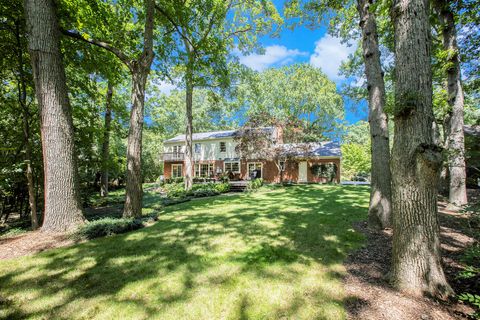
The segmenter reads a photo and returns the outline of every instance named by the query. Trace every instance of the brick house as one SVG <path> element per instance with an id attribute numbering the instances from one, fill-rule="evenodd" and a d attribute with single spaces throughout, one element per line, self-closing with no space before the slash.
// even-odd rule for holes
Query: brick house
<path id="1" fill-rule="evenodd" d="M 268 127 L 269 134 L 285 151 L 285 158 L 276 162 L 271 159 L 245 159 L 240 157 L 235 150 L 236 144 L 235 138 L 239 135 L 239 130 L 233 130 L 198 133 L 193 134 L 193 150 L 194 164 L 193 173 L 194 177 L 218 178 L 226 173 L 235 180 L 248 180 L 254 177 L 261 177 L 267 183 L 278 183 L 282 180 L 300 183 L 313 183 L 340 182 L 341 153 L 339 144 L 329 141 L 314 143 L 282 144 L 282 130 Z M 164 151 L 163 155 L 164 167 L 164 175 L 166 179 L 174 177 L 181 177 L 185 175 L 184 155 L 185 145 L 185 135 L 180 135 L 164 141 Z M 330 176 L 323 174 L 328 165 Z"/>

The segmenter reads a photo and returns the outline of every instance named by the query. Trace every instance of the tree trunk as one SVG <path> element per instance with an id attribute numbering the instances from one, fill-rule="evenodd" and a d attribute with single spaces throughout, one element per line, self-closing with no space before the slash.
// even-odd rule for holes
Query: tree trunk
<path id="1" fill-rule="evenodd" d="M 450 109 L 449 113 L 446 119 L 448 123 L 446 127 L 446 142 L 448 161 L 449 179 L 449 202 L 456 206 L 461 206 L 467 204 L 466 181 L 465 151 L 464 138 L 464 98 L 461 80 L 461 72 L 459 58 L 459 51 L 454 16 L 447 1 L 443 0 L 436 0 L 435 3 L 442 25 L 443 41 L 443 48 L 448 54 L 448 60 L 445 62 L 450 66 L 447 70 L 447 84 L 448 102 Z"/>
<path id="2" fill-rule="evenodd" d="M 193 183 L 193 163 L 194 165 L 193 156 L 193 152 L 192 137 L 193 131 L 192 124 L 193 118 L 192 114 L 193 96 L 193 87 L 189 80 L 187 80 L 186 91 L 186 120 L 185 153 L 185 190 L 191 190 Z"/>
<path id="3" fill-rule="evenodd" d="M 391 226 L 391 184 L 388 118 L 384 111 L 385 101 L 385 88 L 380 59 L 380 53 L 378 41 L 376 20 L 375 16 L 370 7 L 372 0 L 358 0 L 357 9 L 360 16 L 360 24 L 362 31 L 362 41 L 363 53 L 369 98 L 369 118 L 371 141 L 371 187 L 369 211 L 369 226 L 376 229 L 383 229 Z"/>
<path id="4" fill-rule="evenodd" d="M 142 149 L 142 136 L 144 117 L 144 108 L 146 83 L 152 62 L 154 57 L 153 50 L 153 39 L 154 17 L 155 4 L 154 0 L 145 0 L 145 10 L 146 14 L 144 36 L 144 48 L 139 60 L 128 63 L 132 76 L 132 103 L 130 119 L 130 125 L 127 144 L 127 161 L 126 184 L 126 194 L 123 217 L 138 217 L 142 215 L 142 200 L 143 196 L 141 159 Z"/>
<path id="5" fill-rule="evenodd" d="M 53 0 L 25 0 L 25 7 L 29 37 L 29 46 L 37 99 L 39 104 L 44 167 L 44 189 L 45 197 L 43 231 L 52 232 L 61 232 L 74 229 L 84 222 L 81 205 L 75 153 L 74 152 L 73 123 L 67 90 L 65 73 L 60 49 L 59 28 L 54 6 Z"/>
<path id="6" fill-rule="evenodd" d="M 431 47 L 428 0 L 396 0 L 392 9 L 395 31 L 395 53 L 396 61 L 395 106 L 394 110 L 395 122 L 394 142 L 391 159 L 393 188 L 393 224 L 392 281 L 394 286 L 400 290 L 415 295 L 428 295 L 444 298 L 452 294 L 452 290 L 446 280 L 441 263 L 439 231 L 437 216 L 437 190 L 440 166 L 442 162 L 441 149 L 433 143 L 432 127 L 434 120 L 432 105 Z"/>
<path id="7" fill-rule="evenodd" d="M 142 199 L 143 195 L 141 162 L 142 148 L 142 136 L 144 117 L 144 101 L 146 82 L 148 74 L 137 71 L 132 76 L 132 103 L 130 119 L 130 125 L 127 146 L 127 162 L 126 185 L 126 198 L 123 215 L 126 217 L 137 217 L 141 216 L 142 208 Z"/>
<path id="8" fill-rule="evenodd" d="M 111 127 L 111 108 L 113 92 L 113 86 L 109 80 L 106 98 L 106 107 L 104 121 L 104 133 L 102 147 L 102 167 L 100 193 L 100 197 L 108 197 L 108 186 L 109 178 L 108 180 L 109 149 L 109 143 Z"/>
<path id="9" fill-rule="evenodd" d="M 22 34 L 21 29 L 21 22 L 17 20 L 16 23 L 16 36 L 18 55 L 18 60 L 19 82 L 18 86 L 19 92 L 19 104 L 21 105 L 23 114 L 23 128 L 25 144 L 25 152 L 26 174 L 28 194 L 28 198 L 31 215 L 31 225 L 33 230 L 37 230 L 39 226 L 37 216 L 35 193 L 34 185 L 33 172 L 31 163 L 32 159 L 30 140 L 30 131 L 29 120 L 30 116 L 27 103 L 27 89 L 26 78 L 24 70 L 23 47 L 21 39 Z"/>

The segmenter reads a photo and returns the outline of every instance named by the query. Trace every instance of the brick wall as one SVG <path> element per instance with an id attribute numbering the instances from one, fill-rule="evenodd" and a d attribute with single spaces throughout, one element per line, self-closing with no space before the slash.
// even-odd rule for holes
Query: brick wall
<path id="1" fill-rule="evenodd" d="M 250 161 L 242 160 L 240 162 L 240 179 L 246 180 L 250 178 L 248 177 L 247 164 L 249 162 L 261 162 L 263 166 L 263 180 L 268 183 L 280 183 L 280 173 L 277 166 L 273 161 L 261 160 L 248 160 Z M 316 164 L 333 163 L 337 164 L 337 174 L 334 180 L 335 182 L 340 183 L 340 159 L 308 159 L 307 162 L 307 181 L 311 183 L 324 183 L 329 182 L 324 178 L 314 176 L 311 171 L 312 166 Z M 288 160 L 285 165 L 285 169 L 283 173 L 283 182 L 289 181 L 298 182 L 298 175 L 299 161 Z M 183 176 L 185 173 L 185 165 L 181 162 L 164 162 L 164 175 L 166 179 L 171 178 L 171 164 L 183 164 Z M 224 167 L 223 164 L 224 160 L 210 160 L 208 161 L 200 161 L 201 164 L 214 163 L 214 173 L 216 174 L 218 167 L 223 171 Z"/>

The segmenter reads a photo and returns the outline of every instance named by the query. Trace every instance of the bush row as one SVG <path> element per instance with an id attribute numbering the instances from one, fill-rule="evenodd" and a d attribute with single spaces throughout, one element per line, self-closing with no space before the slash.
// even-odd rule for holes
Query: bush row
<path id="1" fill-rule="evenodd" d="M 172 183 L 162 186 L 167 195 L 167 198 L 172 199 L 176 198 L 197 197 L 201 197 L 212 196 L 216 195 L 230 191 L 230 185 L 227 183 L 214 183 L 194 184 L 191 190 L 185 192 L 183 183 Z"/>

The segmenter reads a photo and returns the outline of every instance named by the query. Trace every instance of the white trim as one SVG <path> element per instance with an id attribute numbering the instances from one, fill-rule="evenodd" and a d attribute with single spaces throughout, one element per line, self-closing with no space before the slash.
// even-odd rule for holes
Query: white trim
<path id="1" fill-rule="evenodd" d="M 180 177 L 183 177 L 183 164 L 171 164 L 171 178 L 175 178 L 173 174 L 173 170 L 174 166 L 176 167 L 180 167 Z"/>
<path id="2" fill-rule="evenodd" d="M 241 163 L 238 159 L 238 161 L 234 160 L 235 161 L 223 161 L 223 172 L 226 172 L 225 165 L 227 163 L 237 163 L 238 165 L 238 171 L 233 172 L 232 170 L 232 173 L 236 174 L 241 173 Z"/>
<path id="3" fill-rule="evenodd" d="M 249 165 L 250 164 L 260 164 L 261 177 L 263 180 L 263 162 L 247 162 L 247 175 L 248 179 L 250 178 Z"/>

